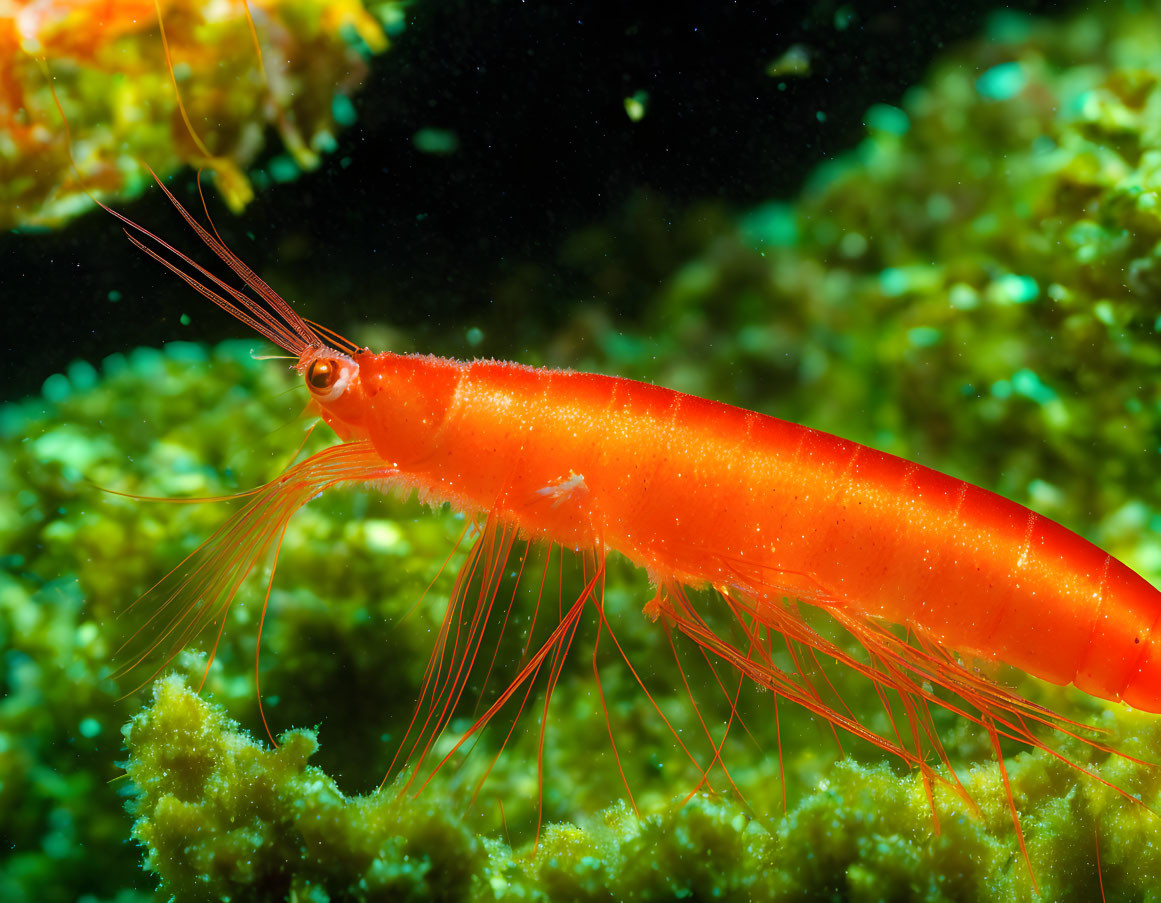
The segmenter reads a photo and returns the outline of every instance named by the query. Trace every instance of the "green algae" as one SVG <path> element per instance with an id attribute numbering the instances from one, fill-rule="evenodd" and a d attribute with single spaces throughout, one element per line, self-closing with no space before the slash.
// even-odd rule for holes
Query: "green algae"
<path id="1" fill-rule="evenodd" d="M 1033 889 L 1024 862 L 1012 849 L 1007 795 L 996 767 L 980 766 L 964 772 L 964 785 L 980 812 L 973 814 L 945 787 L 936 794 L 940 833 L 933 833 L 933 812 L 919 776 L 901 778 L 885 765 L 837 764 L 783 821 L 760 821 L 736 801 L 704 794 L 669 803 L 639 819 L 623 802 L 569 824 L 549 825 L 532 854 L 516 856 L 505 842 L 477 837 L 457 810 L 388 788 L 376 794 L 346 797 L 327 774 L 305 762 L 318 748 L 314 731 L 283 733 L 278 749 L 264 748 L 172 676 L 156 684 L 153 702 L 126 727 L 130 777 L 136 785 L 134 837 L 149 850 L 146 865 L 178 899 L 209 899 L 654 900 L 687 899 L 758 900 L 819 899 L 1009 900 L 1028 897 Z M 1095 778 L 1078 782 L 1075 770 L 1042 752 L 1015 757 L 1010 772 L 1040 890 L 1049 899 L 1096 898 L 1102 878 L 1108 890 L 1155 887 L 1161 878 L 1161 860 L 1149 840 L 1157 817 L 1144 808 L 1161 806 L 1161 777 L 1144 767 L 1078 745 L 1068 751 L 1102 778 L 1132 790 L 1145 805 L 1129 803 Z M 1125 751 L 1154 749 L 1161 738 L 1161 723 L 1139 717 Z"/>
<path id="2" fill-rule="evenodd" d="M 276 750 L 263 747 L 227 724 L 221 711 L 183 688 L 180 678 L 170 677 L 156 683 L 155 702 L 125 728 L 130 754 L 128 774 L 139 789 L 133 807 L 138 814 L 133 837 L 149 851 L 145 867 L 159 876 L 165 891 L 181 899 L 242 898 L 444 900 L 464 900 L 472 878 L 486 861 L 483 844 L 461 819 L 429 801 L 418 802 L 386 793 L 349 799 L 340 792 L 332 778 L 305 762 L 318 748 L 311 731 L 284 732 Z"/>

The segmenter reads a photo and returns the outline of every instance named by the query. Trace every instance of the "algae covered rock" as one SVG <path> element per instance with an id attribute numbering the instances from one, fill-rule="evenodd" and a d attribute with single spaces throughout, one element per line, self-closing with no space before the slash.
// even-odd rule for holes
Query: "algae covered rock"
<path id="1" fill-rule="evenodd" d="M 132 835 L 149 850 L 145 867 L 159 876 L 163 891 L 182 899 L 260 899 L 461 900 L 467 897 L 486 860 L 484 845 L 455 813 L 430 801 L 416 801 L 389 791 L 351 799 L 340 792 L 333 780 L 306 760 L 318 749 L 315 735 L 306 729 L 284 733 L 276 750 L 267 748 L 244 735 L 219 709 L 185 689 L 179 677 L 170 677 L 156 683 L 153 702 L 124 729 L 130 756 L 126 771 L 139 790 L 132 806 L 138 815 Z"/>
<path id="2" fill-rule="evenodd" d="M 518 854 L 500 840 L 477 836 L 455 802 L 400 793 L 400 783 L 365 796 L 346 797 L 326 774 L 306 761 L 318 749 L 314 731 L 285 732 L 275 750 L 253 741 L 216 707 L 186 689 L 180 677 L 157 682 L 152 703 L 127 726 L 128 774 L 136 786 L 133 837 L 147 849 L 145 866 L 160 879 L 162 891 L 179 900 L 639 900 L 703 899 L 765 901 L 808 899 L 1008 900 L 1030 896 L 1034 880 L 1013 844 L 1009 798 L 997 768 L 989 764 L 966 770 L 961 777 L 972 804 L 942 784 L 931 801 L 919 775 L 901 776 L 885 764 L 840 763 L 784 818 L 759 818 L 735 800 L 703 794 L 673 800 L 640 817 L 622 803 L 565 824 L 549 825 L 534 845 Z M 1161 778 L 1149 767 L 1075 743 L 1066 753 L 1093 772 L 1086 777 L 1044 750 L 1018 755 L 1009 761 L 1012 795 L 1019 807 L 1037 888 L 1048 899 L 1095 898 L 1101 889 L 1146 888 L 1161 880 L 1161 853 L 1151 841 L 1161 800 Z M 1129 755 L 1161 743 L 1161 724 L 1141 717 L 1122 721 L 1134 734 L 1121 745 Z M 1107 780 L 1137 795 L 1136 802 L 1116 792 Z"/>

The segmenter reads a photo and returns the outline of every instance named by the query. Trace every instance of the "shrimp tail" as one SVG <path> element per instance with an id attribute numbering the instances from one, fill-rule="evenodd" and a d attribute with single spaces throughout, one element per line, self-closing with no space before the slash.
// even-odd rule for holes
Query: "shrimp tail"
<path id="1" fill-rule="evenodd" d="M 291 467 L 260 489 L 249 492 L 246 504 L 183 561 L 121 613 L 141 618 L 139 624 L 115 655 L 120 664 L 113 677 L 132 685 L 126 696 L 145 686 L 169 666 L 177 655 L 210 626 L 215 624 L 214 640 L 202 678 L 202 685 L 214 660 L 230 608 L 241 583 L 256 566 L 273 552 L 274 565 L 290 516 L 327 488 L 343 483 L 388 480 L 396 474 L 374 450 L 370 442 L 356 441 L 328 448 Z M 274 569 L 272 565 L 262 610 L 264 620 Z"/>

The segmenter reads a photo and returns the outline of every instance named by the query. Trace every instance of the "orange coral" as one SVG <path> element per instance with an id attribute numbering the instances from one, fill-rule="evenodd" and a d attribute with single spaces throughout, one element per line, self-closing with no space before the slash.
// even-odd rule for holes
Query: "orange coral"
<path id="1" fill-rule="evenodd" d="M 333 145 L 336 126 L 332 105 L 336 96 L 351 93 L 367 73 L 363 55 L 382 51 L 388 45 L 382 28 L 358 0 L 272 0 L 208 4 L 189 0 L 0 0 L 0 227 L 58 225 L 91 205 L 86 191 L 109 198 L 135 195 L 145 183 L 142 162 L 164 175 L 187 163 L 213 171 L 225 201 L 239 209 L 253 196 L 243 169 L 261 150 L 267 125 L 274 125 L 299 168 L 313 168 L 321 152 Z M 79 185 L 70 163 L 66 138 L 48 86 L 49 75 L 71 127 L 74 153 L 85 183 Z M 173 67 L 172 79 L 158 16 L 163 22 Z"/>

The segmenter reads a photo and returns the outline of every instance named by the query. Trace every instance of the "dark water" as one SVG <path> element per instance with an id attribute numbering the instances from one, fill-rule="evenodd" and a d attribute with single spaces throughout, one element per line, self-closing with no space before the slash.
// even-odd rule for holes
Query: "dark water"
<path id="1" fill-rule="evenodd" d="M 317 172 L 266 192 L 236 221 L 223 211 L 218 223 L 243 257 L 312 315 L 344 329 L 366 320 L 402 325 L 434 352 L 527 357 L 550 326 L 567 318 L 578 304 L 607 305 L 613 318 L 628 321 L 673 260 L 685 255 L 670 227 L 690 206 L 710 199 L 737 210 L 773 197 L 791 197 L 812 166 L 859 142 L 868 105 L 896 101 L 943 47 L 978 31 L 994 3 L 678 3 L 647 10 L 637 4 L 458 2 L 419 4 L 409 10 L 409 26 L 375 63 L 370 81 L 356 99 L 359 120 Z M 0 301 L 6 362 L 3 398 L 37 392 L 44 379 L 78 357 L 98 361 L 110 353 L 175 339 L 212 340 L 241 335 L 240 326 L 200 302 L 126 243 L 116 222 L 92 212 L 56 234 L 0 235 Z M 630 284 L 615 291 L 592 280 L 600 261 L 561 251 L 578 229 L 619 221 L 656 232 L 660 246 L 653 260 L 638 261 Z M 129 216 L 171 238 L 188 233 L 154 191 L 146 199 L 121 207 Z M 810 78 L 772 78 L 766 66 L 795 43 L 808 45 L 814 58 Z M 412 142 L 416 131 L 430 126 L 455 132 L 460 149 L 449 157 L 420 153 Z M 650 93 L 646 116 L 631 123 L 622 102 L 640 89 Z M 446 337 L 481 324 L 488 339 L 475 350 Z M 1066 4 L 1032 0 L 1005 7 L 1050 14 Z M 176 322 L 183 311 L 195 317 L 188 327 Z"/>

